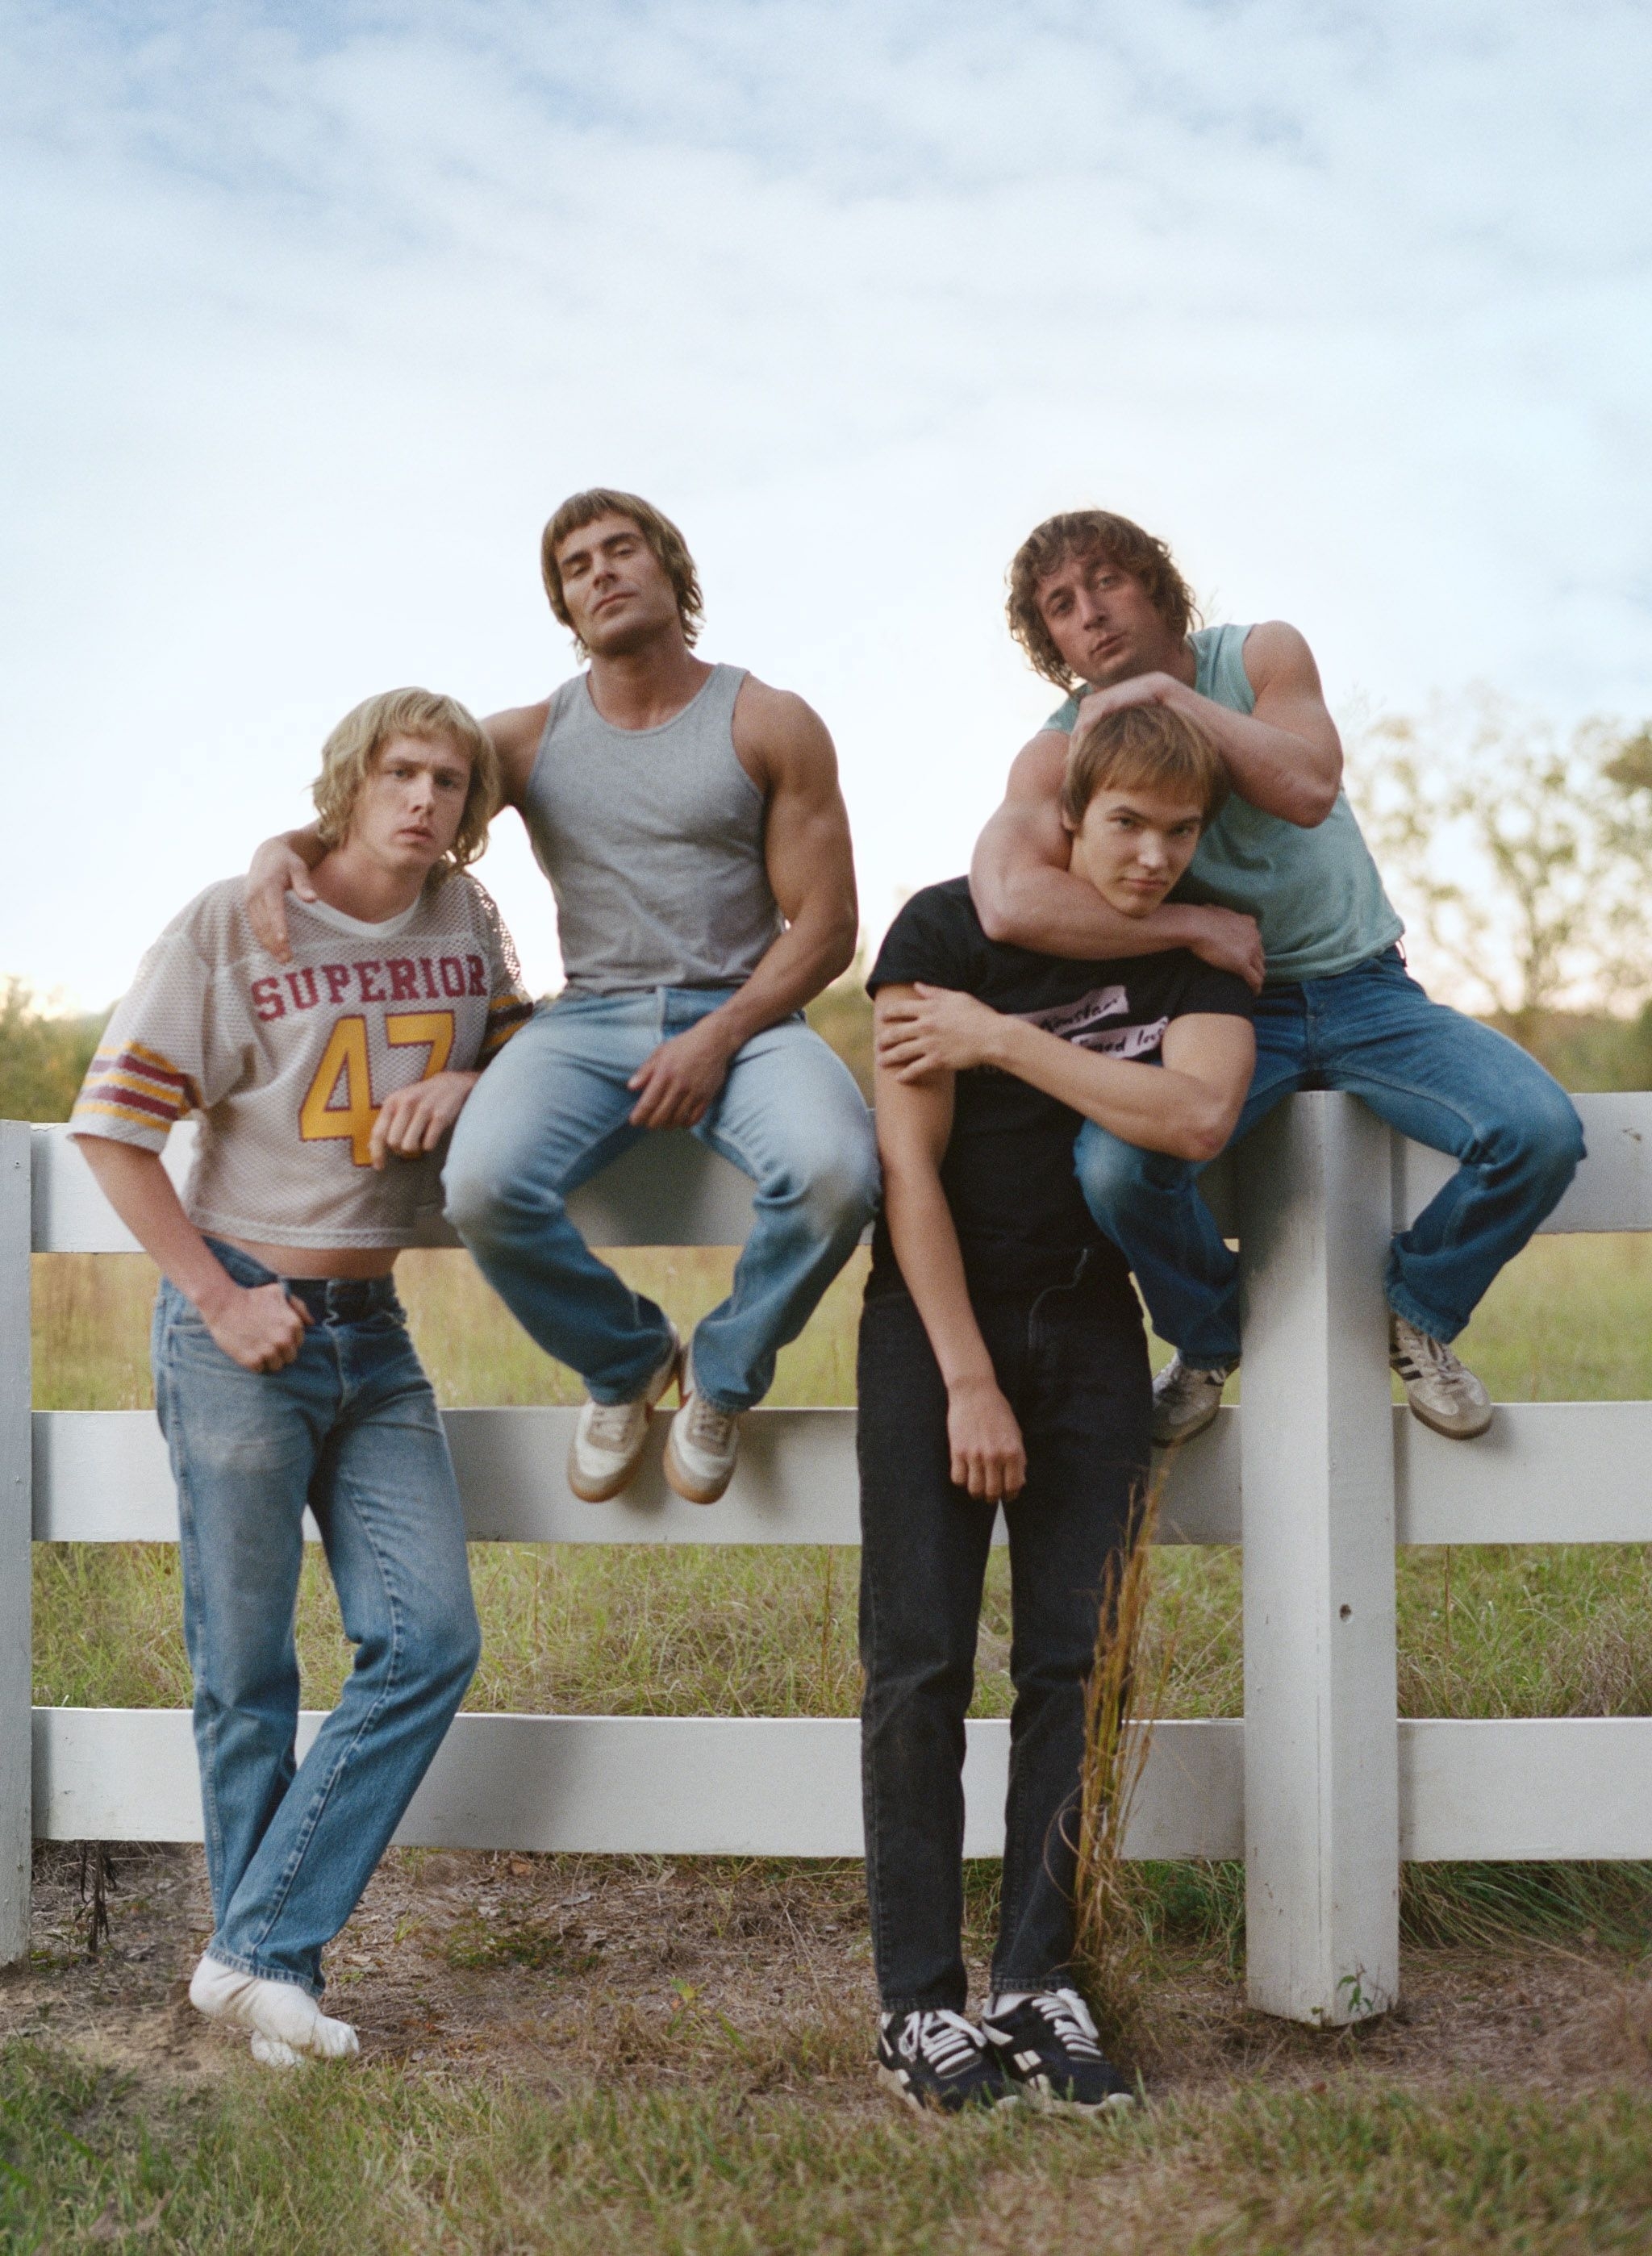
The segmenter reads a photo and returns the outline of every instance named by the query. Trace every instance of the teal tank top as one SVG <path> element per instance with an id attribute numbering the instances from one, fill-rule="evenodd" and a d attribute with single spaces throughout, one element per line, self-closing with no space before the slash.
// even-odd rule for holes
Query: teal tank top
<path id="1" fill-rule="evenodd" d="M 1267 962 L 1266 983 L 1274 985 L 1336 976 L 1382 952 L 1401 936 L 1404 925 L 1389 901 L 1345 791 L 1339 790 L 1331 814 L 1317 828 L 1304 829 L 1232 795 L 1204 834 L 1190 865 L 1172 898 L 1193 904 L 1211 904 L 1248 914 L 1258 921 Z M 1242 661 L 1248 626 L 1225 624 L 1196 631 L 1190 638 L 1197 659 L 1196 691 L 1217 703 L 1248 716 L 1255 699 Z M 1078 700 L 1075 695 L 1045 725 L 1070 733 L 1077 716 Z"/>

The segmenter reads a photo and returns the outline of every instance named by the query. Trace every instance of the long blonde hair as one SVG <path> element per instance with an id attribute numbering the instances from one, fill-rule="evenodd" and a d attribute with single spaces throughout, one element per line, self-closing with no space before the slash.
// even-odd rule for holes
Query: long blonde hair
<path id="1" fill-rule="evenodd" d="M 332 730 L 322 747 L 321 772 L 312 787 L 321 842 L 331 850 L 342 842 L 357 799 L 384 745 L 400 735 L 424 741 L 447 737 L 470 761 L 470 779 L 458 832 L 441 866 L 448 870 L 464 867 L 479 857 L 486 847 L 489 824 L 501 800 L 498 753 L 478 722 L 457 700 L 413 686 L 381 693 L 357 704 Z"/>

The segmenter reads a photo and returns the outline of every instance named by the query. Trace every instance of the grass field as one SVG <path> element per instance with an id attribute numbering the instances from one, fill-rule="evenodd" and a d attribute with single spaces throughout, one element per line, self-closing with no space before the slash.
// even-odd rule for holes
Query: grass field
<path id="1" fill-rule="evenodd" d="M 1142 1874 L 1153 2106 L 1105 2129 L 1033 2119 L 943 2127 L 886 2116 L 867 2096 L 865 1955 L 855 1870 L 586 1859 L 446 1859 L 401 1858 L 340 1946 L 338 1979 L 368 2004 L 408 1963 L 408 2013 L 357 2068 L 271 2080 L 231 2059 L 122 2041 L 121 1999 L 144 1992 L 154 2028 L 184 2027 L 147 1941 L 88 1971 L 72 1950 L 67 1866 L 42 1890 L 42 1942 L 28 1987 L 1 1986 L 0 2248 L 363 2251 L 937 2252 L 1097 2247 L 1128 2252 L 1639 2250 L 1652 2241 L 1652 1876 L 1641 1867 L 1417 1867 L 1406 1883 L 1407 2008 L 1378 2029 L 1334 2038 L 1278 2027 L 1244 2013 L 1239 1877 L 1229 1867 L 1154 1868 Z M 481 1547 L 473 1554 L 488 1649 L 469 1706 L 590 1712 L 851 1714 L 856 1703 L 853 1555 L 819 1549 Z M 1652 1614 L 1640 1548 L 1480 1547 L 1401 1555 L 1401 1708 L 1445 1715 L 1652 1713 Z M 1621 1238 L 1540 1240 L 1499 1282 L 1465 1344 L 1500 1399 L 1652 1396 L 1652 1244 Z M 77 1704 L 183 1704 L 187 1697 L 173 1551 L 139 1546 L 37 1548 L 36 1699 Z M 61 1258 L 37 1265 L 37 1401 L 47 1407 L 145 1404 L 146 1263 Z M 437 1390 L 448 1404 L 569 1400 L 577 1389 L 529 1347 L 461 1256 L 408 1258 L 403 1287 Z M 1211 1549 L 1161 1553 L 1153 1633 L 1174 1639 L 1169 1713 L 1237 1714 L 1241 1691 L 1237 1556 Z M 857 1274 L 849 1275 L 782 1365 L 777 1402 L 851 1399 Z M 724 1288 L 726 1258 L 686 1251 L 624 1256 L 625 1271 L 688 1322 Z M 306 1704 L 330 1702 L 347 1658 L 323 1576 L 310 1576 L 300 1611 Z M 976 1711 L 1007 1710 L 1007 1619 L 1001 1556 L 990 1586 Z M 141 1874 L 117 1910 L 116 1937 L 148 1935 Z M 976 1946 L 992 1913 L 992 1875 L 971 1876 Z M 458 2041 L 455 1998 L 488 2019 L 486 2040 Z M 416 2032 L 447 2015 L 446 2048 Z"/>

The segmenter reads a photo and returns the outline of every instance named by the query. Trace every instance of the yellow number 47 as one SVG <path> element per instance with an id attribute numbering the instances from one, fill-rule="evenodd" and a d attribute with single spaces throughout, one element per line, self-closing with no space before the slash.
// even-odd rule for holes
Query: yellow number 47
<path id="1" fill-rule="evenodd" d="M 371 1165 L 371 1136 L 378 1112 L 372 1097 L 365 1019 L 353 1014 L 336 1022 L 300 1110 L 300 1132 L 303 1140 L 349 1140 L 355 1166 Z M 420 1079 L 429 1079 L 444 1069 L 453 1045 L 455 1026 L 451 1012 L 387 1014 L 385 1037 L 392 1046 L 426 1046 L 429 1054 Z"/>

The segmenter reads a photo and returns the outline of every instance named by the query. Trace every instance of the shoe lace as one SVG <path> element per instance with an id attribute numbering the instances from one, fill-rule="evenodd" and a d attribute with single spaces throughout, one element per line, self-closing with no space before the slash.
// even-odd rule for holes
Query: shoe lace
<path id="1" fill-rule="evenodd" d="M 1035 1994 L 1028 2003 L 1042 2017 L 1070 2057 L 1101 2060 L 1097 2028 L 1084 2001 L 1076 1991 L 1067 1989 Z"/>
<path id="2" fill-rule="evenodd" d="M 1457 1382 L 1466 1377 L 1465 1368 L 1451 1346 L 1408 1323 L 1396 1322 L 1393 1357 L 1404 1376 L 1406 1364 L 1427 1364 L 1437 1376 L 1448 1382 Z"/>
<path id="3" fill-rule="evenodd" d="M 714 1454 L 727 1450 L 736 1425 L 736 1414 L 722 1411 L 696 1390 L 690 1398 L 687 1439 L 693 1444 Z"/>
<path id="4" fill-rule="evenodd" d="M 908 2014 L 897 2040 L 897 2048 L 905 2058 L 914 2061 L 920 2057 L 942 2075 L 957 2073 L 970 2064 L 985 2048 L 985 2038 L 966 2018 L 949 2009 L 932 2009 Z"/>
<path id="5" fill-rule="evenodd" d="M 622 1449 L 628 1445 L 640 1406 L 638 1403 L 623 1402 L 616 1404 L 592 1404 L 586 1430 L 589 1440 L 598 1449 Z"/>

